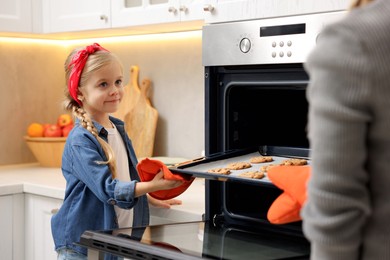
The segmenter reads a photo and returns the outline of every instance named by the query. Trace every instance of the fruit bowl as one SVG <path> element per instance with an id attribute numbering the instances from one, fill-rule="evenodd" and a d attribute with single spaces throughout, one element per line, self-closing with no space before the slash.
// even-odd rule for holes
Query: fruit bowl
<path id="1" fill-rule="evenodd" d="M 24 138 L 29 148 L 40 164 L 41 166 L 46 167 L 61 167 L 62 155 L 66 141 L 66 137 L 31 137 L 25 136 Z"/>

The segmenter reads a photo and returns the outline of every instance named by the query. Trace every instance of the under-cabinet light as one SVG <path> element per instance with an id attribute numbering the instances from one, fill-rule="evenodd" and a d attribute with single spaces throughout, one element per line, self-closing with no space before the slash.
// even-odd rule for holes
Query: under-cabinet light
<path id="1" fill-rule="evenodd" d="M 65 47 L 75 45 L 88 44 L 92 42 L 107 43 L 133 42 L 150 41 L 171 41 L 183 39 L 199 38 L 202 34 L 201 30 L 197 30 L 193 31 L 177 32 L 161 33 L 151 34 L 137 35 L 121 36 L 101 37 L 97 38 L 69 39 L 65 40 L 61 39 L 41 39 L 31 38 L 9 37 L 0 37 L 0 43 L 4 42 L 7 43 L 19 43 L 23 44 L 27 43 L 32 44 L 38 44 L 61 45 Z"/>
<path id="2" fill-rule="evenodd" d="M 24 44 L 28 43 L 33 44 L 45 44 L 56 45 L 60 45 L 65 41 L 61 40 L 45 39 L 26 38 L 16 37 L 0 37 L 0 43 L 8 43 L 17 44 L 19 43 Z"/>
<path id="3" fill-rule="evenodd" d="M 67 46 L 71 45 L 88 44 L 92 42 L 107 43 L 135 42 L 154 41 L 171 41 L 175 40 L 197 38 L 201 37 L 202 33 L 199 29 L 196 31 L 178 32 L 168 33 L 148 34 L 142 35 L 120 36 L 105 37 L 97 38 L 89 38 L 81 39 L 67 40 L 62 43 Z"/>

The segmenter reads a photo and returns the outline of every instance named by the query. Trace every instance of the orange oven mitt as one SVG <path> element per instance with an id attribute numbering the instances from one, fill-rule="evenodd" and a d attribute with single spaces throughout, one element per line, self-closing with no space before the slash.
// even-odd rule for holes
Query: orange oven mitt
<path id="1" fill-rule="evenodd" d="M 141 179 L 141 181 L 148 181 L 152 180 L 159 171 L 162 170 L 164 174 L 164 178 L 168 180 L 177 180 L 184 181 L 183 184 L 175 188 L 168 190 L 162 190 L 149 193 L 151 197 L 161 200 L 166 200 L 171 199 L 180 195 L 190 186 L 194 179 L 193 177 L 189 177 L 177 174 L 173 174 L 164 163 L 158 160 L 155 160 L 147 158 L 137 164 L 137 169 Z"/>
<path id="2" fill-rule="evenodd" d="M 284 224 L 301 220 L 300 213 L 302 206 L 306 200 L 306 185 L 310 175 L 310 166 L 277 166 L 270 169 L 267 174 L 268 178 L 279 188 L 284 192 L 273 202 L 268 211 L 267 217 L 270 222 L 274 224 Z"/>

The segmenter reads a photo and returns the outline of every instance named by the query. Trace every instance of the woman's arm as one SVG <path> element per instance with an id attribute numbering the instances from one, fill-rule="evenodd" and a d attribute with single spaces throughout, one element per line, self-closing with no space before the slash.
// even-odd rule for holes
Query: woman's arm
<path id="1" fill-rule="evenodd" d="M 303 225 L 305 234 L 312 243 L 312 259 L 355 259 L 358 255 L 362 237 L 362 228 L 370 211 L 369 193 L 367 189 L 368 174 L 364 166 L 367 157 L 366 144 L 366 137 L 369 123 L 371 119 L 368 109 L 368 98 L 370 73 L 365 51 L 357 37 L 343 27 L 332 27 L 324 31 L 318 43 L 316 50 L 310 57 L 306 65 L 311 80 L 308 88 L 309 114 L 309 137 L 311 149 L 312 169 L 312 174 L 308 184 L 308 199 L 303 210 Z"/>

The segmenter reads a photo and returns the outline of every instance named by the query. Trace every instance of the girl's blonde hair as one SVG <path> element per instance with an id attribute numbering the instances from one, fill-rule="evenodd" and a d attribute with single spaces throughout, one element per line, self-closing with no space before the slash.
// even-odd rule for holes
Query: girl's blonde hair
<path id="1" fill-rule="evenodd" d="M 351 9 L 365 5 L 373 1 L 374 0 L 353 0 L 350 6 L 350 10 Z"/>
<path id="2" fill-rule="evenodd" d="M 85 110 L 78 102 L 73 99 L 68 90 L 68 87 L 66 87 L 65 94 L 66 99 L 65 102 L 65 106 L 66 110 L 71 111 L 74 116 L 80 120 L 80 124 L 91 133 L 97 140 L 102 147 L 105 154 L 107 158 L 107 161 L 98 161 L 97 164 L 108 164 L 111 171 L 112 178 L 115 178 L 117 173 L 116 160 L 113 151 L 111 147 L 105 140 L 100 137 L 98 132 L 92 121 L 92 120 Z M 89 55 L 87 61 L 81 74 L 78 88 L 82 88 L 91 75 L 93 73 L 103 67 L 112 62 L 117 62 L 120 64 L 119 60 L 113 53 L 106 51 L 98 51 L 94 53 Z M 83 48 L 79 48 L 72 51 L 66 60 L 65 64 L 65 68 L 66 86 L 68 86 L 68 82 L 73 68 L 73 66 L 68 66 L 71 62 L 74 55 L 79 52 Z"/>

